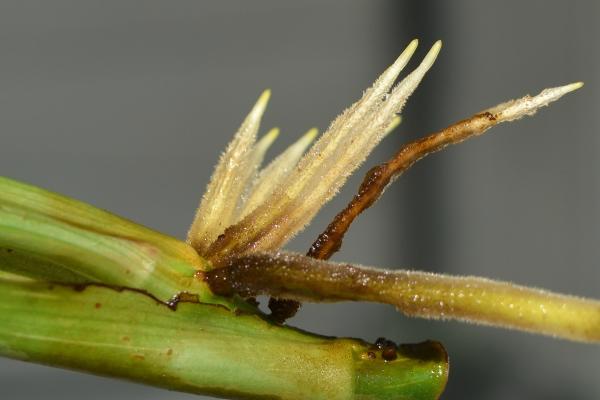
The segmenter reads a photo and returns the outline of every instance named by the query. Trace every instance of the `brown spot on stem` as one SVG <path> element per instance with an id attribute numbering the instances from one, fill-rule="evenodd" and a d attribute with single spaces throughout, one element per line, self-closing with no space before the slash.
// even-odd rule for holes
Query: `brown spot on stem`
<path id="1" fill-rule="evenodd" d="M 481 113 L 490 121 L 496 121 L 497 119 L 497 117 L 493 114 L 489 112 L 483 112 L 485 113 Z"/>
<path id="2" fill-rule="evenodd" d="M 270 317 L 274 322 L 282 324 L 286 320 L 294 316 L 300 308 L 301 304 L 300 302 L 294 300 L 282 298 L 269 297 L 268 308 L 270 309 L 271 313 Z"/>
<path id="3" fill-rule="evenodd" d="M 382 349 L 382 358 L 386 361 L 392 361 L 396 359 L 397 357 L 397 353 L 396 346 L 387 346 Z"/>
<path id="4" fill-rule="evenodd" d="M 98 309 L 102 307 L 101 303 L 95 303 L 95 308 Z"/>

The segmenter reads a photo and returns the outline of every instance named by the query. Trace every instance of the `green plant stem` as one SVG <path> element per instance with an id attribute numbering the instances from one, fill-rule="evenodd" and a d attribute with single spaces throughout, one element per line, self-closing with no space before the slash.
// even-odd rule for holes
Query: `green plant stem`
<path id="1" fill-rule="evenodd" d="M 176 311 L 142 293 L 125 289 L 120 291 L 93 285 L 79 291 L 69 286 L 38 282 L 4 273 L 0 277 L 0 355 L 13 358 L 128 379 L 180 391 L 243 399 L 373 399 L 436 399 L 442 391 L 447 378 L 447 361 L 443 347 L 433 342 L 399 347 L 395 361 L 385 361 L 380 350 L 360 340 L 322 337 L 293 329 L 274 325 L 255 314 L 235 314 L 221 306 L 196 303 L 180 303 Z"/>
<path id="2" fill-rule="evenodd" d="M 384 350 L 358 340 L 322 337 L 278 325 L 265 319 L 258 309 L 234 296 L 227 298 L 215 295 L 196 274 L 208 264 L 187 244 L 75 200 L 5 178 L 0 178 L 0 355 L 14 358 L 138 381 L 171 389 L 230 398 L 257 399 L 433 399 L 438 397 L 446 382 L 448 369 L 446 355 L 441 345 L 431 342 L 391 349 L 394 357 L 383 357 Z"/>
<path id="3" fill-rule="evenodd" d="M 74 284 L 98 283 L 144 290 L 166 303 L 175 301 L 180 293 L 193 293 L 200 301 L 221 303 L 232 309 L 245 305 L 214 296 L 203 283 L 193 276 L 197 271 L 205 268 L 206 262 L 188 245 L 178 240 L 79 201 L 0 176 L 0 269 L 42 280 Z"/>

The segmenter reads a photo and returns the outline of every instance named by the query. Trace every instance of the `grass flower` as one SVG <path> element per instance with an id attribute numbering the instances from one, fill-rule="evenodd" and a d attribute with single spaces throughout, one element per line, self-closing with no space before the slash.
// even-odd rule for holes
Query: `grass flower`
<path id="1" fill-rule="evenodd" d="M 311 129 L 265 167 L 260 168 L 267 150 L 280 133 L 276 127 L 258 139 L 261 121 L 271 94 L 268 90 L 261 95 L 221 157 L 195 215 L 185 243 L 77 201 L 5 178 L 0 178 L 0 355 L 131 379 L 173 389 L 231 398 L 332 399 L 438 399 L 448 376 L 448 358 L 440 343 L 429 341 L 414 345 L 401 345 L 382 339 L 372 344 L 360 340 L 328 338 L 290 328 L 281 324 L 298 310 L 300 301 L 373 301 L 391 304 L 408 316 L 456 320 L 509 328 L 584 342 L 600 343 L 600 302 L 477 277 L 459 277 L 408 270 L 387 270 L 326 261 L 340 248 L 344 236 L 357 216 L 376 202 L 387 186 L 417 161 L 445 147 L 479 135 L 498 124 L 528 116 L 582 86 L 580 82 L 544 90 L 539 94 L 512 100 L 487 109 L 435 133 L 402 146 L 390 160 L 369 170 L 357 193 L 303 255 L 283 251 L 285 244 L 308 224 L 388 133 L 398 126 L 403 106 L 433 65 L 441 49 L 441 41 L 434 44 L 417 68 L 395 83 L 417 48 L 416 39 L 358 100 L 333 121 L 317 140 L 317 129 Z M 261 294 L 272 295 L 270 317 L 259 311 L 252 297 Z"/>
<path id="2" fill-rule="evenodd" d="M 332 198 L 350 175 L 389 131 L 398 124 L 398 116 L 407 100 L 432 66 L 441 48 L 441 42 L 436 42 L 419 66 L 398 84 L 392 86 L 418 46 L 416 39 L 364 94 L 362 98 L 341 114 L 300 160 L 285 157 L 288 152 L 300 153 L 309 142 L 303 138 L 263 171 L 259 183 L 253 184 L 266 143 L 271 143 L 271 132 L 255 144 L 255 138 L 271 92 L 263 93 L 220 160 L 188 234 L 188 242 L 211 262 L 213 270 L 205 276 L 215 290 L 223 294 L 243 293 L 247 295 L 266 294 L 308 300 L 364 300 L 391 303 L 408 315 L 430 318 L 458 319 L 471 322 L 508 327 L 584 341 L 600 341 L 600 303 L 473 277 L 461 278 L 410 271 L 380 271 L 370 268 L 312 261 L 307 257 L 277 251 L 312 219 L 323 205 Z M 357 196 L 317 240 L 307 254 L 312 258 L 327 259 L 339 248 L 343 236 L 356 216 L 375 202 L 386 186 L 419 159 L 446 146 L 483 133 L 495 125 L 532 115 L 539 109 L 581 87 L 582 82 L 543 90 L 540 94 L 509 101 L 490 108 L 430 136 L 404 146 L 391 161 L 370 171 Z M 269 189 L 263 189 L 265 174 L 270 178 Z M 270 171 L 287 171 L 275 177 Z"/>

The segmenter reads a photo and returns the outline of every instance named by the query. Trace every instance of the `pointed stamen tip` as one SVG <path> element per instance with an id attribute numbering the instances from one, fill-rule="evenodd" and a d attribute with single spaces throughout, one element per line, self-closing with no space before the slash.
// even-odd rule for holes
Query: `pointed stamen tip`
<path id="1" fill-rule="evenodd" d="M 389 124 L 385 130 L 384 135 L 386 136 L 396 129 L 400 124 L 402 120 L 402 117 L 399 115 L 395 115 L 391 120 Z"/>
<path id="2" fill-rule="evenodd" d="M 394 63 L 400 70 L 406 65 L 416 50 L 418 46 L 418 39 L 413 39 L 409 44 L 403 51 Z"/>
<path id="3" fill-rule="evenodd" d="M 271 89 L 267 89 L 262 92 L 256 103 L 256 108 L 263 109 L 265 109 L 271 96 Z"/>
<path id="4" fill-rule="evenodd" d="M 392 120 L 388 128 L 388 132 L 389 130 L 390 132 L 400 125 L 402 121 L 402 117 L 400 115 L 396 115 Z"/>
<path id="5" fill-rule="evenodd" d="M 567 85 L 565 86 L 565 90 L 568 92 L 574 91 L 584 86 L 584 82 L 580 81 L 579 82 L 575 82 Z"/>
<path id="6" fill-rule="evenodd" d="M 416 38 L 412 40 L 407 47 L 406 50 L 410 50 L 409 49 L 413 51 L 418 47 L 419 42 L 420 41 Z"/>
<path id="7" fill-rule="evenodd" d="M 270 97 L 272 92 L 271 89 L 267 88 L 262 92 L 260 96 L 259 101 L 268 101 L 268 100 Z"/>
<path id="8" fill-rule="evenodd" d="M 551 88 L 544 90 L 541 94 L 535 97 L 549 96 L 550 101 L 554 101 L 569 93 L 579 89 L 585 84 L 581 82 L 576 82 L 572 83 L 562 86 Z"/>
<path id="9" fill-rule="evenodd" d="M 304 139 L 308 141 L 308 142 L 312 142 L 316 137 L 318 134 L 318 129 L 316 128 L 311 128 L 304 134 L 302 139 Z"/>
<path id="10" fill-rule="evenodd" d="M 272 142 L 278 137 L 280 133 L 280 129 L 278 127 L 274 127 L 271 129 L 265 134 L 263 139 L 268 141 Z"/>
<path id="11" fill-rule="evenodd" d="M 268 149 L 273 143 L 279 135 L 280 131 L 278 127 L 274 127 L 265 134 L 261 138 L 257 144 L 256 144 L 255 148 L 258 153 L 256 154 L 264 155 Z"/>
<path id="12" fill-rule="evenodd" d="M 247 122 L 250 122 L 252 124 L 258 124 L 261 118 L 266 110 L 267 105 L 271 95 L 271 90 L 266 88 L 261 94 L 248 115 Z"/>
<path id="13" fill-rule="evenodd" d="M 314 141 L 318 134 L 319 133 L 317 128 L 311 128 L 298 139 L 293 146 L 302 152 Z"/>
<path id="14" fill-rule="evenodd" d="M 433 64 L 442 48 L 442 42 L 443 41 L 439 40 L 434 43 L 434 44 L 429 51 L 425 57 L 422 64 L 430 66 Z"/>

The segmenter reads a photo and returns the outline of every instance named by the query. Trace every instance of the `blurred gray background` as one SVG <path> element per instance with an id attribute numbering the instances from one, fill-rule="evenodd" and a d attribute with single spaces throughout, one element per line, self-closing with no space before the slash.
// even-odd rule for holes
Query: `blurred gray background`
<path id="1" fill-rule="evenodd" d="M 0 7 L 0 173 L 78 198 L 182 239 L 218 156 L 262 89 L 270 86 L 274 94 L 263 127 L 280 126 L 283 130 L 272 156 L 312 125 L 325 129 L 331 119 L 353 102 L 413 37 L 421 38 L 418 60 L 435 39 L 444 39 L 442 55 L 404 111 L 405 123 L 378 148 L 361 171 L 289 248 L 303 252 L 354 192 L 365 169 L 388 158 L 403 142 L 433 131 L 497 103 L 548 87 L 583 79 L 587 86 L 531 118 L 496 128 L 483 137 L 449 149 L 420 162 L 387 191 L 383 199 L 357 221 L 336 259 L 373 265 L 486 276 L 585 296 L 600 297 L 600 184 L 598 107 L 600 100 L 598 1 L 315 1 L 101 1 L 2 1 Z M 450 380 L 444 399 L 600 399 L 600 348 L 498 329 L 407 319 L 388 306 L 368 304 L 331 305 L 306 305 L 291 324 L 320 333 L 374 339 L 381 335 L 404 343 L 436 338 L 444 343 L 451 356 Z M 3 359 L 0 363 L 0 399 L 191 399 L 199 397 Z"/>

